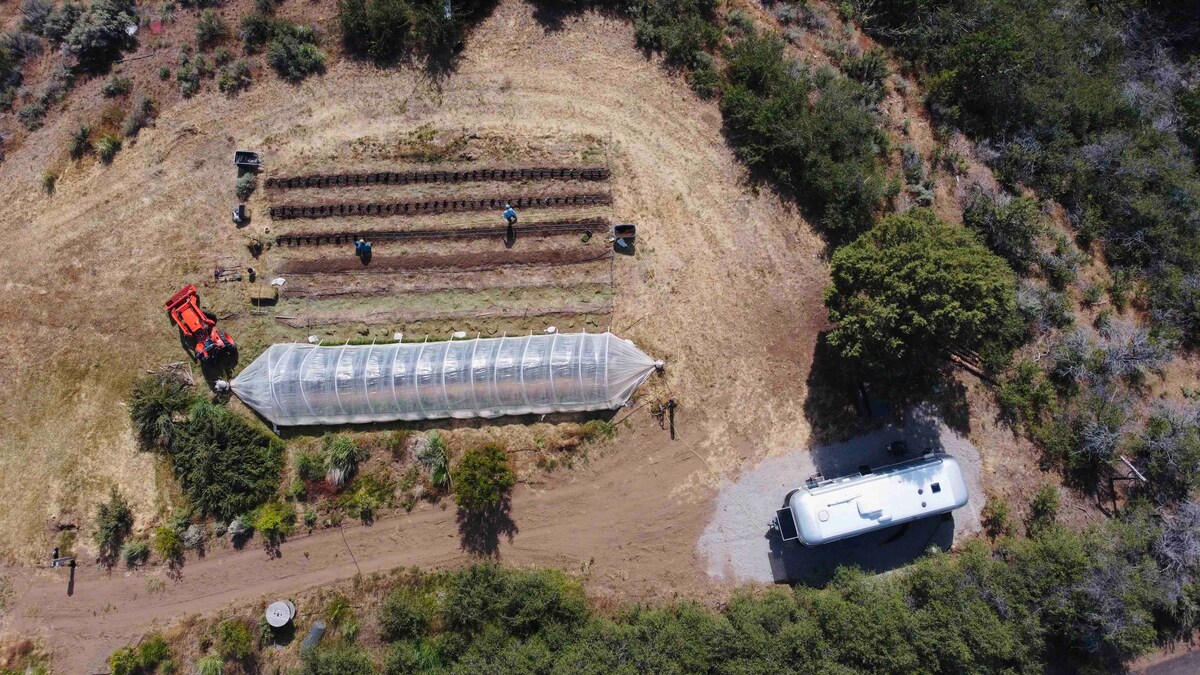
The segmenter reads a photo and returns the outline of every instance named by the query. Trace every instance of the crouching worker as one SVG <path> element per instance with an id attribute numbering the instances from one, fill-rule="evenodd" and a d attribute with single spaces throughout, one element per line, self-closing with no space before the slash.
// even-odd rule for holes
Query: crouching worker
<path id="1" fill-rule="evenodd" d="M 370 242 L 361 237 L 354 242 L 355 254 L 362 262 L 365 265 L 370 262 L 371 256 L 372 246 Z"/>

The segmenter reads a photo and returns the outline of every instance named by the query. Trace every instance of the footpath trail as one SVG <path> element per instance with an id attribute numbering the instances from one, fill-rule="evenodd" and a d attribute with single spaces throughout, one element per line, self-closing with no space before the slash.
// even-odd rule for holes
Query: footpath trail
<path id="1" fill-rule="evenodd" d="M 55 672 L 74 673 L 106 672 L 105 659 L 115 648 L 135 640 L 145 632 L 188 614 L 212 612 L 231 605 L 242 605 L 316 586 L 404 566 L 438 568 L 462 564 L 471 558 L 462 548 L 454 507 L 426 506 L 410 514 L 389 515 L 370 526 L 356 524 L 295 537 L 282 544 L 280 557 L 269 559 L 256 538 L 242 550 L 222 549 L 187 561 L 178 580 L 168 580 L 165 590 L 149 593 L 146 580 L 159 575 L 116 568 L 109 572 L 91 562 L 77 568 L 73 595 L 67 596 L 68 570 L 10 570 L 17 596 L 10 616 L 22 632 L 42 633 L 53 650 Z M 590 466 L 552 477 L 552 486 L 521 485 L 514 493 L 511 517 L 517 529 L 511 542 L 500 536 L 499 557 L 507 564 L 552 566 L 572 570 L 592 561 L 589 584 L 599 591 L 662 598 L 702 581 L 696 565 L 678 564 L 694 558 L 694 543 L 708 502 L 677 503 L 668 496 L 669 487 L 696 469 L 697 459 L 680 443 L 671 444 L 654 425 L 649 423 L 609 449 Z"/>

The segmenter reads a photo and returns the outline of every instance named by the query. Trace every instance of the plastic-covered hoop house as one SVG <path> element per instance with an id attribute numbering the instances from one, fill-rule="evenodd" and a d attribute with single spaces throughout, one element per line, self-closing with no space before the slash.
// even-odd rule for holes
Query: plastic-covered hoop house
<path id="1" fill-rule="evenodd" d="M 629 342 L 608 333 L 557 334 L 418 343 L 320 346 L 305 344 L 274 344 L 232 380 L 231 387 L 237 396 L 266 419 L 280 426 L 358 423 L 589 411 L 620 408 L 659 364 Z"/>

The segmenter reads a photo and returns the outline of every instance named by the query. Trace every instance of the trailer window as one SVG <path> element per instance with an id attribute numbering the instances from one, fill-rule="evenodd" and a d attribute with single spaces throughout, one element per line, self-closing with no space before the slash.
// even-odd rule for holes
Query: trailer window
<path id="1" fill-rule="evenodd" d="M 939 493 L 941 489 L 940 484 L 941 483 L 934 483 L 931 485 L 931 489 L 933 493 Z"/>

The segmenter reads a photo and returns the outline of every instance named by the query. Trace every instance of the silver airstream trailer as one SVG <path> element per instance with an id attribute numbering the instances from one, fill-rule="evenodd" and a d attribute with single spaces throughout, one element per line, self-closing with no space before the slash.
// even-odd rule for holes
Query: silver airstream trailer
<path id="1" fill-rule="evenodd" d="M 923 518 L 948 513 L 967 504 L 969 495 L 959 464 L 953 457 L 942 453 L 929 453 L 920 458 L 882 467 L 868 473 L 859 473 L 832 479 L 813 478 L 805 486 L 790 493 L 786 507 L 777 511 L 776 521 L 784 540 L 796 540 L 808 546 L 828 543 Z"/>

